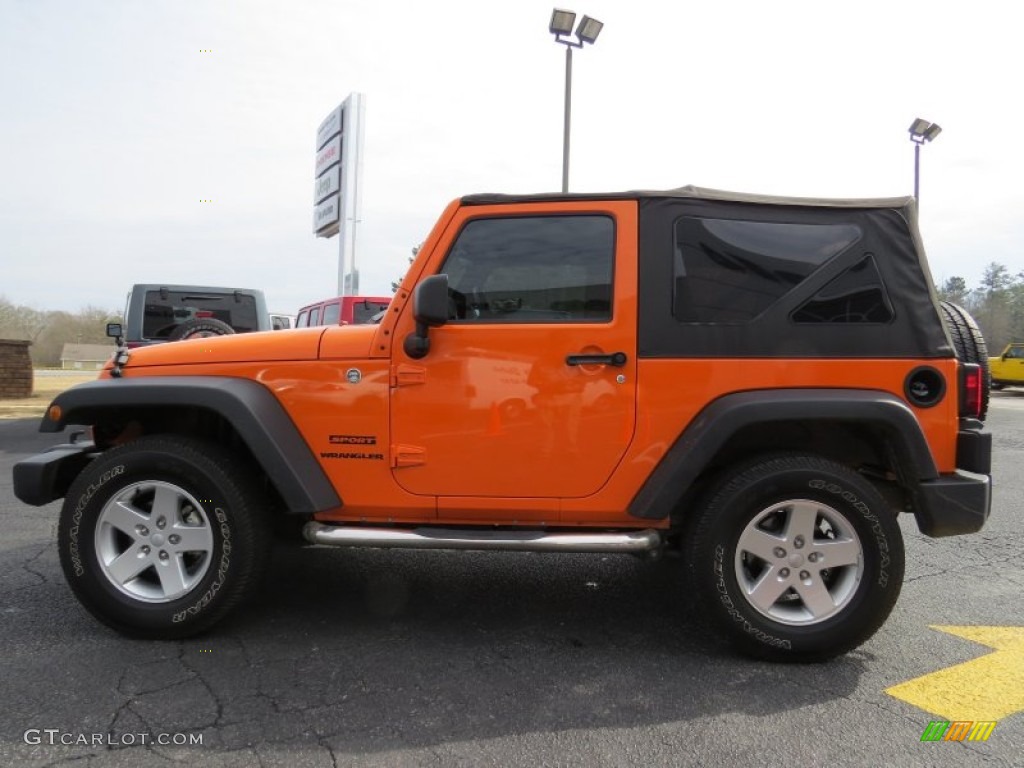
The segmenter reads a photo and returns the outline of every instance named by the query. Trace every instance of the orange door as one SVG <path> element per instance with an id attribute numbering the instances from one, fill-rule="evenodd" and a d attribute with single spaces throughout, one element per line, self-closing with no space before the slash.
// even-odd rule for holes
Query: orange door
<path id="1" fill-rule="evenodd" d="M 636 206 L 634 202 L 574 203 L 463 208 L 424 274 L 448 274 L 450 321 L 429 331 L 430 351 L 423 359 L 411 359 L 401 349 L 403 334 L 411 331 L 410 318 L 403 317 L 397 328 L 392 409 L 392 460 L 396 481 L 409 492 L 428 495 L 527 498 L 582 497 L 596 492 L 611 476 L 631 440 L 635 419 L 636 383 Z"/>

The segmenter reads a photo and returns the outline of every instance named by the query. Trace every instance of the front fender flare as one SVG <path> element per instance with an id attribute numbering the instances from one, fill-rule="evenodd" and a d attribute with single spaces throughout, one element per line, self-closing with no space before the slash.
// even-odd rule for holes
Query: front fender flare
<path id="1" fill-rule="evenodd" d="M 105 379 L 79 385 L 63 392 L 55 398 L 40 426 L 41 432 L 60 432 L 69 424 L 92 424 L 104 413 L 131 408 L 192 407 L 217 413 L 235 429 L 283 499 L 289 513 L 310 514 L 340 507 L 343 502 L 293 421 L 279 401 L 264 385 L 249 379 L 212 376 L 164 376 L 158 377 Z"/>

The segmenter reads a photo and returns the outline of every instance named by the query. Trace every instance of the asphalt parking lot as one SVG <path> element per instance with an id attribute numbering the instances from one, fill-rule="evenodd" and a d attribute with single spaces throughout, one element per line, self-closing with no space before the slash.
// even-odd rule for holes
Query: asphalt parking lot
<path id="1" fill-rule="evenodd" d="M 59 504 L 39 509 L 22 505 L 11 494 L 11 465 L 55 440 L 35 432 L 35 420 L 0 421 L 0 640 L 0 765 L 384 766 L 869 765 L 1023 765 L 1024 757 L 1024 390 L 995 392 L 989 422 L 995 441 L 995 493 L 992 519 L 979 535 L 933 540 L 924 538 L 906 515 L 907 575 L 900 601 L 886 625 L 864 647 L 830 664 L 774 665 L 737 658 L 706 633 L 681 585 L 678 560 L 653 562 L 623 556 L 307 549 L 278 549 L 261 598 L 203 638 L 176 643 L 124 640 L 81 611 L 62 579 L 54 540 Z M 935 720 L 996 721 L 985 742 L 921 742 L 923 731 Z M 886 689 L 961 664 L 965 666 L 906 688 L 934 708 L 929 711 L 889 694 Z"/>

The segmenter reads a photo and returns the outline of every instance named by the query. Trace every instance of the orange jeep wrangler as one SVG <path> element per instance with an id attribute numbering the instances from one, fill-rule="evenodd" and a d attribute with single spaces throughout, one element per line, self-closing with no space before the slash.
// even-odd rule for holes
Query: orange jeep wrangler
<path id="1" fill-rule="evenodd" d="M 777 660 L 822 660 L 865 642 L 889 616 L 904 580 L 904 549 L 896 514 L 910 511 L 925 536 L 978 532 L 989 514 L 991 435 L 982 429 L 987 392 L 976 345 L 953 341 L 978 334 L 967 314 L 936 299 L 910 199 L 836 200 L 756 197 L 689 187 L 670 191 L 605 194 L 475 195 L 455 201 L 443 212 L 379 325 L 331 326 L 210 338 L 119 352 L 96 381 L 69 389 L 54 400 L 40 426 L 45 433 L 84 424 L 83 438 L 25 460 L 14 468 L 15 493 L 25 503 L 41 505 L 63 497 L 57 545 L 73 593 L 96 618 L 131 636 L 174 639 L 207 630 L 257 587 L 277 515 L 301 522 L 308 543 L 333 546 L 658 554 L 667 546 L 680 549 L 690 587 L 716 626 L 742 651 Z"/>

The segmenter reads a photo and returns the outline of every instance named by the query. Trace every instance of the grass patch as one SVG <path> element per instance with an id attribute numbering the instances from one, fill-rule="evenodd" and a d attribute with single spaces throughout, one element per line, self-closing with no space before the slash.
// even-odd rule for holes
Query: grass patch
<path id="1" fill-rule="evenodd" d="M 40 418 L 54 397 L 75 384 L 96 380 L 98 371 L 54 371 L 42 375 L 36 370 L 33 382 L 33 393 L 29 398 L 0 399 L 0 419 L 21 418 Z"/>

